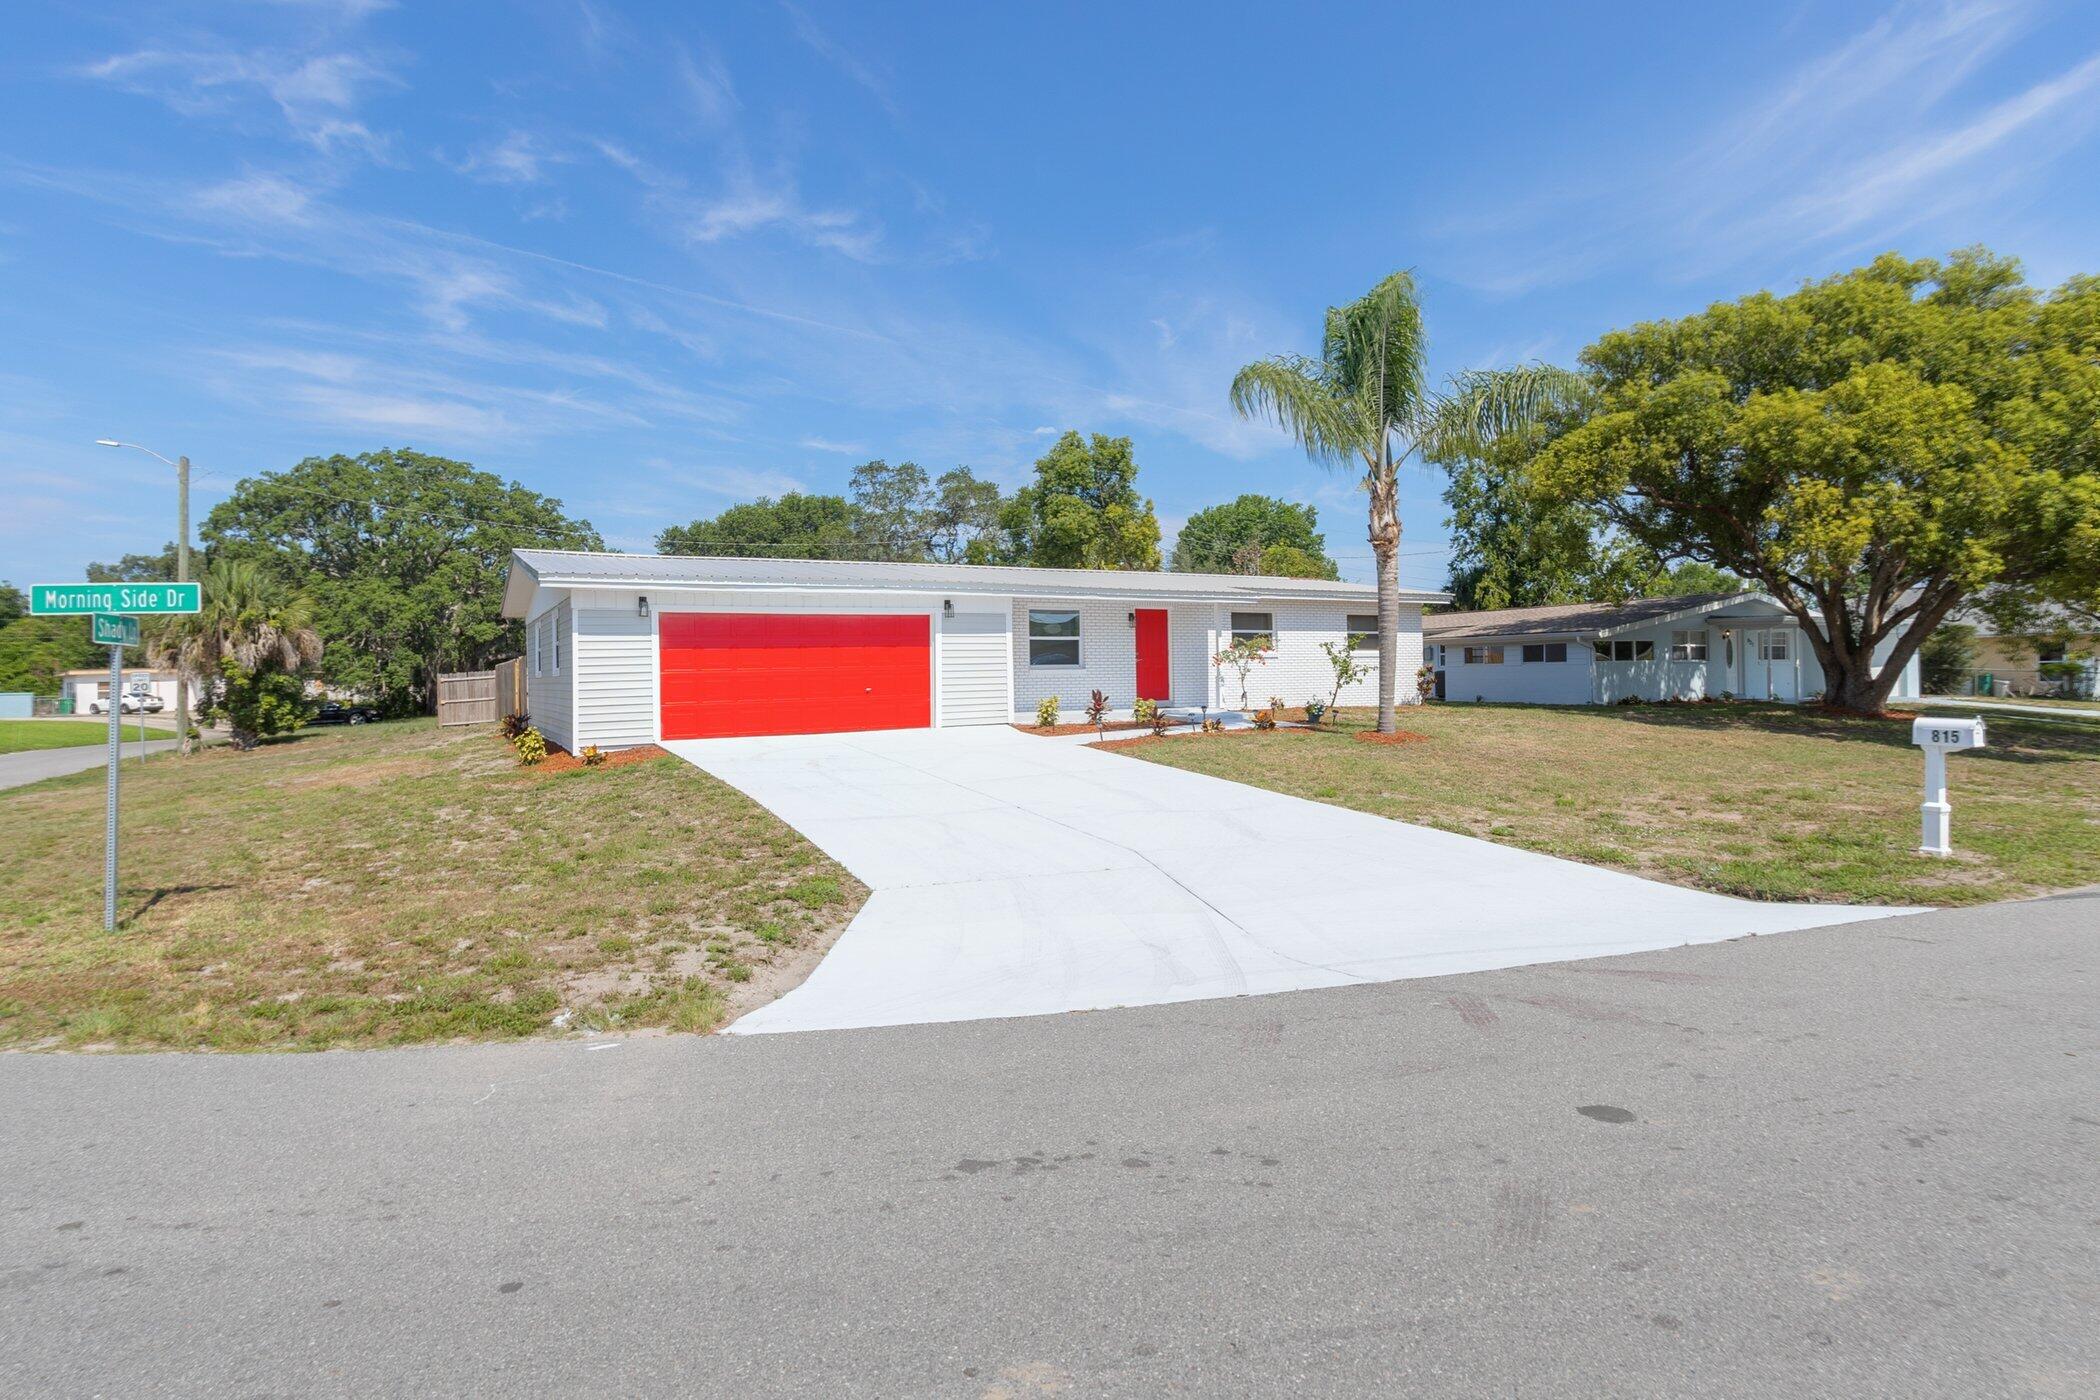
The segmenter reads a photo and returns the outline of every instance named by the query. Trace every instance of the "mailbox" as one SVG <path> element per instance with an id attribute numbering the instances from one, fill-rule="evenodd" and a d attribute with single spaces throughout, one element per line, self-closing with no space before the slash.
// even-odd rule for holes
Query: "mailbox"
<path id="1" fill-rule="evenodd" d="M 1985 747 L 1985 724 L 1981 717 L 1964 719 L 1920 717 L 1913 722 L 1912 743 L 1920 748 L 1953 751 Z"/>
<path id="2" fill-rule="evenodd" d="M 1985 747 L 1985 724 L 1982 718 L 1939 718 L 1927 716 L 1914 719 L 1912 741 L 1923 750 L 1925 760 L 1924 799 L 1921 804 L 1921 854 L 1942 857 L 1951 856 L 1950 826 L 1951 806 L 1947 797 L 1946 757 L 1948 753 Z"/>

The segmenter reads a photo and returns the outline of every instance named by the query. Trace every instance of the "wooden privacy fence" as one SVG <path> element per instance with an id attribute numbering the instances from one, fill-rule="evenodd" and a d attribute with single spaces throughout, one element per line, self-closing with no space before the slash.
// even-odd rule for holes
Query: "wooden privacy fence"
<path id="1" fill-rule="evenodd" d="M 497 717 L 526 713 L 526 697 L 524 667 L 524 658 L 520 657 L 498 664 L 495 669 Z"/>
<path id="2" fill-rule="evenodd" d="M 477 672 L 442 674 L 437 678 L 437 714 L 441 726 L 493 723 L 498 717 L 497 700 L 497 674 L 494 670 Z"/>

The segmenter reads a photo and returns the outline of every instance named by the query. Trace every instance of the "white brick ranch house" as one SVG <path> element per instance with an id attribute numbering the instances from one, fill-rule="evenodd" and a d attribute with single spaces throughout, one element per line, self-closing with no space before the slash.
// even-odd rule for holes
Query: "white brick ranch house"
<path id="1" fill-rule="evenodd" d="M 1820 696 L 1825 684 L 1820 665 L 1795 619 L 1767 594 L 1738 593 L 1438 614 L 1425 619 L 1424 638 L 1440 697 L 1457 702 L 1481 701 L 1550 704 L 1610 704 L 1631 697 L 1649 700 L 1719 697 L 1793 702 Z M 1919 696 L 1919 662 L 1913 654 L 1891 697 L 1908 700 Z M 1893 636 L 1876 649 L 1877 668 L 1897 642 Z"/>
<path id="2" fill-rule="evenodd" d="M 1329 694 L 1333 674 L 1320 644 L 1375 633 L 1376 592 L 1370 585 L 1259 576 L 818 560 L 689 557 L 520 549 L 513 554 L 503 615 L 525 621 L 527 709 L 546 739 L 569 749 L 631 747 L 668 739 L 993 724 L 1032 719 L 1039 700 L 1055 695 L 1067 720 L 1076 720 L 1096 687 L 1123 713 L 1140 697 L 1180 708 L 1239 709 L 1238 677 L 1211 662 L 1237 635 L 1269 638 L 1265 662 L 1252 670 L 1246 687 L 1253 706 L 1279 695 L 1292 705 Z M 1402 591 L 1398 691 L 1411 700 L 1422 653 L 1422 608 L 1448 599 L 1438 592 Z M 1374 641 L 1361 653 L 1371 677 L 1344 692 L 1343 704 L 1376 703 Z"/>

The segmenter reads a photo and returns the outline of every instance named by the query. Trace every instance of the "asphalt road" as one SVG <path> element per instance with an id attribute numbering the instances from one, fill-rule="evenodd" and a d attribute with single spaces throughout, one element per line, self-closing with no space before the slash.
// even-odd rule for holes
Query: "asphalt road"
<path id="1" fill-rule="evenodd" d="M 743 1038 L 630 1040 L 319 1056 L 0 1057 L 0 1394 L 85 1394 L 1356 1395 L 2094 1395 L 2100 1378 L 2100 893 L 1544 968 L 1017 1021 Z"/>
<path id="2" fill-rule="evenodd" d="M 107 760 L 106 742 L 53 749 L 30 750 L 0 755 L 0 790 L 23 786 L 50 778 L 105 767 Z M 137 725 L 127 726 L 121 757 L 127 765 L 136 765 L 142 748 L 148 755 L 171 751 L 179 747 L 176 739 L 148 740 L 142 745 L 137 736 Z"/>

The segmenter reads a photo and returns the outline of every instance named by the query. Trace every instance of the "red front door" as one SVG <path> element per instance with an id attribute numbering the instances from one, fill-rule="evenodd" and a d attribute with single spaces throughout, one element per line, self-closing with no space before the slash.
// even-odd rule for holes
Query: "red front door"
<path id="1" fill-rule="evenodd" d="M 1165 609 L 1138 609 L 1135 613 L 1136 679 L 1136 698 L 1163 701 L 1170 700 L 1168 615 Z"/>
<path id="2" fill-rule="evenodd" d="M 925 727 L 931 725 L 931 626 L 926 616 L 809 614 L 665 613 L 660 615 L 660 695 L 662 734 L 667 739 L 818 733 Z"/>

